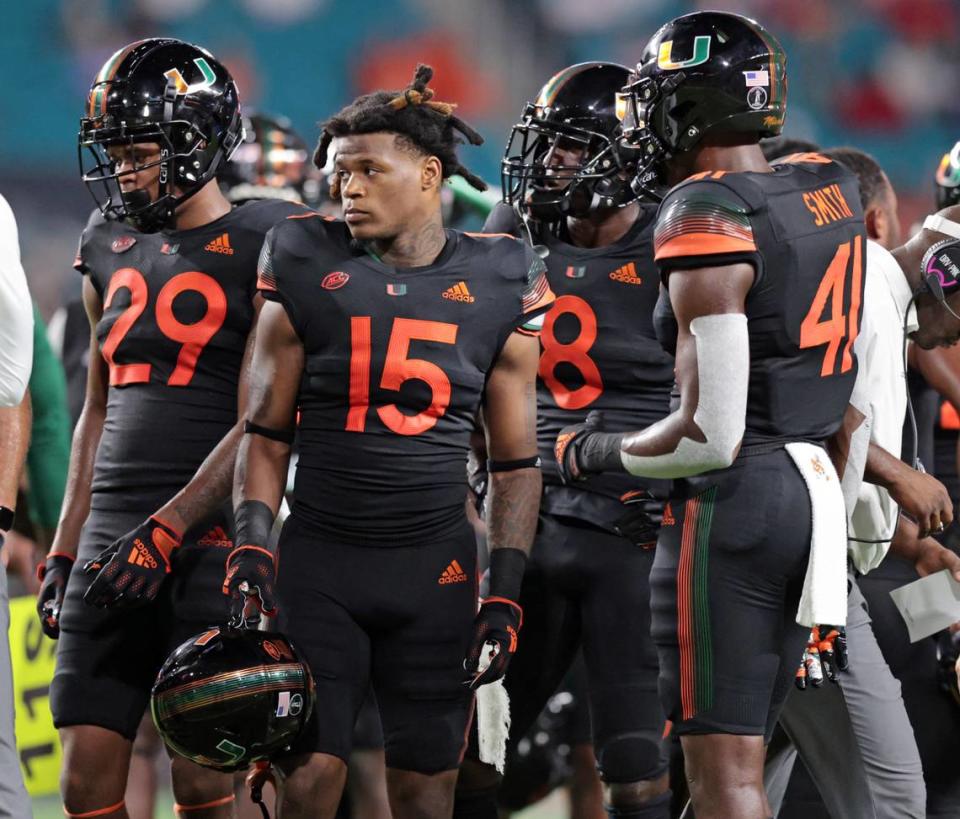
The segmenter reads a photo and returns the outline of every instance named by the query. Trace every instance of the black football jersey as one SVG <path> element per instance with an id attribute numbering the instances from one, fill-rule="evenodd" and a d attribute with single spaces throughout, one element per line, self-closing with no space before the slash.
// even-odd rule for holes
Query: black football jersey
<path id="1" fill-rule="evenodd" d="M 414 544 L 451 536 L 463 525 L 469 440 L 488 376 L 509 334 L 541 315 L 553 301 L 541 258 L 513 237 L 447 232 L 446 246 L 432 265 L 402 270 L 378 262 L 355 246 L 344 222 L 314 217 L 288 219 L 270 231 L 260 264 L 260 287 L 265 297 L 282 303 L 304 347 L 305 365 L 299 396 L 299 449 L 292 515 L 326 536 L 345 542 L 388 546 Z"/>
<path id="2" fill-rule="evenodd" d="M 773 173 L 701 173 L 672 189 L 660 206 L 655 234 L 656 258 L 664 277 L 673 269 L 751 263 L 757 274 L 746 301 L 750 354 L 750 372 L 744 445 L 793 440 L 824 441 L 839 427 L 858 371 L 853 345 L 858 332 L 863 294 L 866 239 L 857 178 L 842 166 L 817 154 L 799 154 L 776 166 Z M 658 329 L 668 349 L 676 344 L 676 326 L 666 292 L 658 307 Z"/>
<path id="3" fill-rule="evenodd" d="M 75 267 L 90 278 L 104 305 L 97 328 L 100 350 L 109 368 L 108 404 L 92 484 L 94 509 L 125 509 L 138 498 L 151 503 L 171 496 L 189 481 L 205 458 L 236 422 L 238 381 L 246 342 L 254 316 L 257 260 L 267 229 L 291 213 L 305 212 L 303 207 L 275 200 L 247 202 L 212 223 L 193 229 L 151 234 L 140 233 L 119 221 L 106 221 L 95 212 L 83 234 Z"/>
<path id="4" fill-rule="evenodd" d="M 544 510 L 588 519 L 600 525 L 609 525 L 624 512 L 619 500 L 625 493 L 651 485 L 625 473 L 603 473 L 558 492 L 554 487 L 560 484 L 553 452 L 560 429 L 583 420 L 591 410 L 603 410 L 607 430 L 643 429 L 668 415 L 674 377 L 672 356 L 665 352 L 656 337 L 653 318 L 661 284 L 653 256 L 653 231 L 656 207 L 643 207 L 637 221 L 619 241 L 601 248 L 580 248 L 544 230 L 531 237 L 548 251 L 545 258 L 550 286 L 558 298 L 544 320 L 538 381 L 538 440 L 546 489 L 543 504 Z M 513 230 L 523 236 L 510 207 L 502 203 L 492 212 L 485 229 L 509 226 L 513 217 Z M 580 497 L 581 491 L 602 495 L 617 501 L 606 504 Z"/>

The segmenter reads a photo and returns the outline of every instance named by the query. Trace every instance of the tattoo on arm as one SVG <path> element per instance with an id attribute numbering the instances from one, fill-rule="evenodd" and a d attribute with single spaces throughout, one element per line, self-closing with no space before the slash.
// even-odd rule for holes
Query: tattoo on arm
<path id="1" fill-rule="evenodd" d="M 538 467 L 507 472 L 490 474 L 487 504 L 487 530 L 490 550 L 500 548 L 515 548 L 529 554 L 537 524 L 541 491 L 541 474 Z"/>

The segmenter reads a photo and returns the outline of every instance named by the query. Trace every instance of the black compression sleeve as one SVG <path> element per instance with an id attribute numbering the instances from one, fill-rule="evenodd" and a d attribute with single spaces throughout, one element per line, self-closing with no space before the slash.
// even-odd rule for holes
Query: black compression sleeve
<path id="1" fill-rule="evenodd" d="M 575 441 L 577 465 L 585 472 L 595 473 L 604 472 L 624 472 L 621 456 L 621 447 L 624 433 L 590 432 Z"/>
<path id="2" fill-rule="evenodd" d="M 266 548 L 275 517 L 274 513 L 265 502 L 254 500 L 248 500 L 241 503 L 235 510 L 235 523 L 236 533 L 235 542 L 236 546 L 252 545 Z"/>
<path id="3" fill-rule="evenodd" d="M 522 581 L 527 559 L 527 555 L 519 549 L 513 548 L 497 548 L 490 551 L 489 581 L 489 597 L 501 597 L 516 602 L 519 598 Z"/>

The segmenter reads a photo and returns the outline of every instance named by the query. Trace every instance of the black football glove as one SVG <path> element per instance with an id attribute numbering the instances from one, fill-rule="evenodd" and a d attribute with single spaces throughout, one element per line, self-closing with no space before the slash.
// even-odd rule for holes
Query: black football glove
<path id="1" fill-rule="evenodd" d="M 60 631 L 59 618 L 70 573 L 75 561 L 73 556 L 63 553 L 49 553 L 44 563 L 37 565 L 37 578 L 42 582 L 37 598 L 37 610 L 44 634 L 53 639 L 58 639 Z"/>
<path id="2" fill-rule="evenodd" d="M 554 448 L 555 459 L 561 481 L 565 484 L 570 484 L 587 478 L 591 473 L 578 458 L 578 451 L 585 438 L 592 433 L 603 431 L 603 415 L 601 411 L 594 410 L 588 414 L 584 422 L 563 428 L 557 437 Z"/>
<path id="3" fill-rule="evenodd" d="M 274 556 L 266 549 L 253 545 L 242 545 L 231 552 L 226 561 L 226 574 L 222 588 L 222 592 L 230 597 L 230 626 L 255 628 L 259 617 L 244 616 L 248 602 L 253 602 L 258 612 L 271 617 L 275 615 L 277 610 L 276 587 L 276 566 Z"/>
<path id="4" fill-rule="evenodd" d="M 813 628 L 800 665 L 795 678 L 795 686 L 802 691 L 810 684 L 820 688 L 825 678 L 836 685 L 839 681 L 839 672 L 844 671 L 849 667 L 845 629 L 841 626 L 820 625 Z"/>
<path id="5" fill-rule="evenodd" d="M 662 517 L 663 502 L 653 498 L 647 490 L 634 490 L 624 494 L 620 499 L 625 511 L 614 524 L 616 532 L 634 544 L 644 549 L 654 549 L 658 539 Z"/>
<path id="6" fill-rule="evenodd" d="M 509 599 L 498 597 L 489 597 L 482 601 L 473 625 L 473 636 L 463 664 L 468 675 L 464 681 L 472 690 L 500 679 L 505 675 L 510 660 L 517 648 L 519 631 L 522 625 L 522 607 Z M 480 671 L 481 659 L 489 663 Z"/>
<path id="7" fill-rule="evenodd" d="M 170 555 L 182 543 L 180 534 L 156 518 L 151 516 L 147 521 L 117 541 L 83 566 L 84 573 L 99 572 L 84 595 L 84 601 L 90 605 L 102 608 L 113 606 L 129 608 L 144 605 L 155 599 L 166 576 L 171 571 Z"/>

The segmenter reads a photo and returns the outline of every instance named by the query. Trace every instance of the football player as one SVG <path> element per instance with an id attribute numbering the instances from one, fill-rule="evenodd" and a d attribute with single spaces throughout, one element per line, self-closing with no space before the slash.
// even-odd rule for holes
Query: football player
<path id="1" fill-rule="evenodd" d="M 280 199 L 300 203 L 305 201 L 304 187 L 308 172 L 309 152 L 306 144 L 286 117 L 270 115 L 258 112 L 248 112 L 243 115 L 244 140 L 218 175 L 218 180 L 226 198 L 235 204 L 254 199 Z"/>
<path id="2" fill-rule="evenodd" d="M 659 291 L 659 277 L 653 263 L 654 206 L 641 204 L 630 185 L 636 150 L 618 146 L 617 94 L 629 79 L 629 69 L 612 63 L 585 63 L 567 67 L 548 80 L 513 130 L 503 162 L 503 203 L 494 210 L 485 228 L 527 236 L 544 253 L 550 285 L 559 298 L 545 319 L 537 385 L 539 450 L 545 466 L 540 524 L 521 592 L 525 634 L 505 680 L 511 703 L 511 746 L 524 736 L 562 680 L 582 643 L 586 663 L 594 748 L 609 816 L 668 817 L 669 811 L 667 760 L 661 749 L 664 720 L 657 694 L 657 656 L 650 634 L 649 579 L 662 505 L 649 496 L 655 482 L 642 482 L 626 474 L 604 474 L 570 487 L 561 484 L 553 457 L 553 444 L 562 428 L 581 419 L 587 409 L 602 409 L 617 428 L 646 427 L 668 415 L 674 363 L 656 339 L 652 318 Z M 473 757 L 465 761 L 458 786 L 455 818 L 496 817 L 493 767 L 481 774 Z"/>
<path id="3" fill-rule="evenodd" d="M 651 577 L 652 632 L 659 649 L 661 694 L 667 715 L 682 739 L 692 800 L 699 819 L 733 816 L 754 819 L 770 816 L 762 781 L 764 742 L 791 683 L 809 631 L 796 623 L 812 540 L 812 501 L 801 468 L 827 470 L 828 456 L 814 453 L 840 426 L 858 369 L 852 351 L 862 300 L 865 233 L 856 177 L 837 163 L 813 153 L 771 169 L 757 143 L 781 131 L 786 99 L 785 54 L 776 39 L 754 21 L 734 14 L 701 11 L 672 20 L 652 37 L 624 94 L 624 136 L 644 154 L 635 183 L 650 194 L 663 196 L 655 230 L 655 253 L 668 294 L 658 306 L 661 338 L 676 352 L 677 409 L 663 421 L 636 433 L 602 433 L 596 417 L 563 432 L 556 443 L 561 472 L 572 480 L 591 472 L 625 469 L 635 475 L 675 479 Z M 838 482 L 834 480 L 831 504 L 841 509 Z M 806 451 L 808 460 L 800 464 L 790 453 Z M 821 317 L 830 299 L 832 322 Z"/>
<path id="4" fill-rule="evenodd" d="M 286 117 L 248 111 L 243 118 L 245 138 L 217 178 L 226 198 L 234 203 L 257 199 L 281 199 L 315 205 L 318 211 L 332 203 L 324 172 L 313 166 L 307 146 Z M 348 778 L 350 809 L 354 815 L 378 819 L 389 816 L 383 756 L 383 740 L 377 710 L 371 695 L 365 699 L 356 724 Z M 241 811 L 247 807 L 246 800 L 239 803 Z"/>
<path id="5" fill-rule="evenodd" d="M 238 388 L 251 329 L 262 299 L 256 293 L 256 262 L 266 229 L 286 216 L 305 209 L 282 202 L 252 202 L 233 209 L 218 188 L 215 175 L 243 138 L 237 89 L 228 71 L 207 51 L 175 39 L 148 39 L 121 48 L 104 65 L 92 85 L 79 136 L 81 156 L 89 155 L 83 177 L 100 205 L 83 234 L 75 267 L 84 275 L 83 294 L 92 332 L 86 402 L 75 432 L 66 497 L 57 534 L 45 563 L 37 607 L 46 634 L 60 638 L 50 704 L 64 747 L 62 792 L 67 815 L 127 816 L 123 800 L 132 742 L 160 666 L 174 646 L 229 614 L 215 593 L 233 537 L 227 498 L 242 427 L 238 421 Z M 231 778 L 175 757 L 171 768 L 179 813 L 197 817 L 229 816 L 233 812 Z"/>
<path id="6" fill-rule="evenodd" d="M 224 589 L 239 608 L 246 592 L 266 611 L 280 610 L 280 623 L 311 665 L 319 702 L 308 730 L 281 765 L 286 775 L 281 812 L 285 817 L 332 817 L 341 795 L 355 716 L 372 679 L 384 732 L 390 803 L 395 818 L 449 816 L 475 688 L 503 677 L 521 628 L 520 584 L 536 521 L 541 484 L 537 453 L 535 386 L 539 325 L 553 300 L 541 258 L 514 237 L 463 234 L 442 228 L 440 186 L 454 172 L 481 188 L 484 184 L 456 159 L 457 133 L 476 145 L 483 141 L 426 87 L 433 70 L 420 65 L 410 88 L 364 95 L 326 121 L 314 161 L 321 168 L 332 155 L 336 193 L 343 202 L 344 220 L 291 217 L 268 234 L 260 261 L 260 290 L 268 300 L 259 320 L 245 436 L 238 459 L 235 492 L 238 546 L 228 561 Z M 490 462 L 487 533 L 491 549 L 489 593 L 477 611 L 476 541 L 465 514 L 467 454 L 475 413 L 483 405 Z M 299 451 L 293 506 L 279 541 L 279 575 L 265 547 L 283 489 L 297 410 Z"/>

